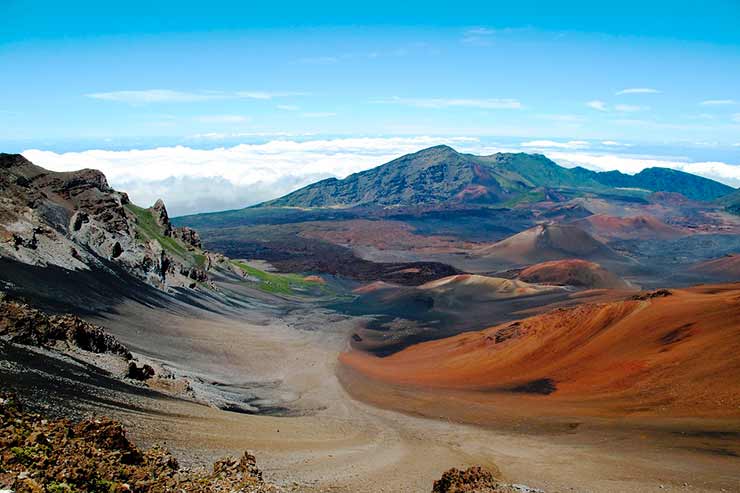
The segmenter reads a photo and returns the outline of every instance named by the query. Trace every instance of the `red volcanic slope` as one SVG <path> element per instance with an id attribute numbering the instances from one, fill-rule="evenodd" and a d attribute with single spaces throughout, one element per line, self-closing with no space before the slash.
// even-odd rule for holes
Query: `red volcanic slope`
<path id="1" fill-rule="evenodd" d="M 550 412 L 560 409 L 592 415 L 649 415 L 740 417 L 740 284 L 699 287 L 673 291 L 671 295 L 598 304 L 585 304 L 449 338 L 418 344 L 383 359 L 359 352 L 344 353 L 340 358 L 343 364 L 373 379 L 420 388 L 461 393 L 479 401 L 488 397 L 494 407 L 498 399 L 536 399 L 528 408 L 533 412 Z"/>
<path id="2" fill-rule="evenodd" d="M 630 285 L 619 277 L 603 268 L 599 264 L 578 259 L 567 259 L 540 263 L 528 267 L 521 271 L 518 276 L 520 280 L 530 283 L 561 285 L 566 285 L 590 288 L 626 288 Z"/>
<path id="3" fill-rule="evenodd" d="M 579 220 L 573 223 L 585 230 L 606 240 L 619 239 L 669 239 L 679 237 L 687 234 L 679 229 L 671 226 L 650 215 L 644 215 L 629 217 L 619 217 L 602 214 L 597 214 Z"/>
<path id="4" fill-rule="evenodd" d="M 740 280 L 740 254 L 731 254 L 723 257 L 697 264 L 693 266 L 691 270 L 705 274 L 714 276 L 718 278 L 727 279 Z"/>

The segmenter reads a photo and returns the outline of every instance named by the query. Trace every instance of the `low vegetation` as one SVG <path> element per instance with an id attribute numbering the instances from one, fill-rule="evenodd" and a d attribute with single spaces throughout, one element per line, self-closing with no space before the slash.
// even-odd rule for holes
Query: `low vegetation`
<path id="1" fill-rule="evenodd" d="M 188 253 L 186 248 L 182 244 L 172 237 L 165 236 L 161 226 L 156 221 L 150 210 L 130 203 L 124 206 L 137 217 L 137 234 L 143 239 L 148 241 L 152 240 L 157 241 L 166 252 L 182 257 L 187 257 Z"/>
<path id="2" fill-rule="evenodd" d="M 244 262 L 232 260 L 232 263 L 258 284 L 259 289 L 269 293 L 286 295 L 312 293 L 319 292 L 323 294 L 327 292 L 326 286 L 322 283 L 315 280 L 311 280 L 299 274 L 287 273 L 274 273 L 263 271 Z"/>

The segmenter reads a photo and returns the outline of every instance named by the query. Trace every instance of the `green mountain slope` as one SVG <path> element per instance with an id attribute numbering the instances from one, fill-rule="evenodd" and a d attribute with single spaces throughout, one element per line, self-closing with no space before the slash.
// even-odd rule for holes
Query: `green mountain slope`
<path id="1" fill-rule="evenodd" d="M 378 205 L 382 206 L 432 204 L 450 202 L 501 203 L 538 187 L 598 187 L 599 183 L 588 177 L 582 177 L 565 168 L 559 166 L 542 155 L 500 153 L 489 156 L 478 156 L 459 153 L 447 146 L 437 146 L 407 155 L 375 168 L 351 175 L 343 180 L 332 178 L 315 183 L 281 198 L 264 203 L 263 206 L 316 207 L 346 207 L 368 205 Z"/>
<path id="2" fill-rule="evenodd" d="M 706 178 L 676 170 L 665 168 L 654 167 L 645 169 L 634 175 L 624 174 L 618 171 L 596 172 L 576 167 L 574 171 L 583 178 L 590 178 L 608 187 L 637 188 L 657 192 L 677 192 L 693 200 L 706 201 L 712 201 L 736 191 L 731 187 Z"/>
<path id="3" fill-rule="evenodd" d="M 389 207 L 446 204 L 477 204 L 503 207 L 546 199 L 551 191 L 567 191 L 566 196 L 594 193 L 610 198 L 643 198 L 651 192 L 660 191 L 680 193 L 694 200 L 712 201 L 736 191 L 732 187 L 701 177 L 678 171 L 661 168 L 649 168 L 635 175 L 627 175 L 617 171 L 597 172 L 578 167 L 566 169 L 541 154 L 504 153 L 482 156 L 460 153 L 448 146 L 437 146 L 404 156 L 372 169 L 353 174 L 342 180 L 333 178 L 317 182 L 280 198 L 240 210 L 189 216 L 176 219 L 175 223 L 198 227 L 224 227 L 240 223 L 247 216 L 255 223 L 274 222 L 279 215 L 287 223 L 294 214 L 314 214 L 315 220 L 328 219 L 325 215 L 354 214 L 349 208 L 367 206 Z"/>

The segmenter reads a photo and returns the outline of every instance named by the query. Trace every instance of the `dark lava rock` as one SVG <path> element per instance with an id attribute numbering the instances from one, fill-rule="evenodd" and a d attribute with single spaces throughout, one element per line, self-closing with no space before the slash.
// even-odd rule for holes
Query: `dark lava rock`
<path id="1" fill-rule="evenodd" d="M 106 332 L 103 328 L 89 323 L 73 315 L 49 315 L 20 302 L 6 300 L 0 292 L 0 336 L 8 336 L 13 343 L 37 346 L 48 346 L 60 342 L 65 342 L 86 351 L 97 353 L 108 353 L 121 355 L 130 360 L 131 352 L 114 337 Z"/>
<path id="2" fill-rule="evenodd" d="M 127 372 L 127 377 L 136 380 L 141 381 L 145 381 L 151 378 L 156 374 L 154 368 L 147 364 L 140 367 L 132 360 L 129 364 Z"/>

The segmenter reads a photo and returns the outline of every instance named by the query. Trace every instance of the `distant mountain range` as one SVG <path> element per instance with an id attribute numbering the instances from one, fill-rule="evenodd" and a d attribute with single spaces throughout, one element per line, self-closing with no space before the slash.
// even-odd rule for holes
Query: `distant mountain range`
<path id="1" fill-rule="evenodd" d="M 635 175 L 627 175 L 617 171 L 597 172 L 578 167 L 570 169 L 562 167 L 541 154 L 511 153 L 497 153 L 486 157 L 460 153 L 448 146 L 440 145 L 404 156 L 372 169 L 351 175 L 344 179 L 331 178 L 312 184 L 285 196 L 259 205 L 278 207 L 351 207 L 375 205 L 384 206 L 410 206 L 428 204 L 454 203 L 503 204 L 527 200 L 534 201 L 546 199 L 548 194 L 560 190 L 567 191 L 645 195 L 654 192 L 676 192 L 692 200 L 712 201 L 737 191 L 733 188 L 715 181 L 687 173 L 665 168 L 648 168 Z"/>

